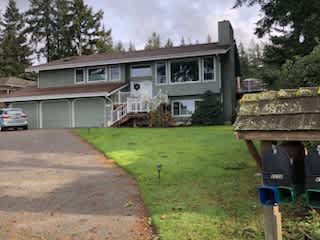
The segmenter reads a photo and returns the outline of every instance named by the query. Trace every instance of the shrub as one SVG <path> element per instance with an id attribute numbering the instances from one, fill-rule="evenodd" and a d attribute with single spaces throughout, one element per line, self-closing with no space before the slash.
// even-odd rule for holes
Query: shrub
<path id="1" fill-rule="evenodd" d="M 200 102 L 195 112 L 192 116 L 192 124 L 197 125 L 216 125 L 221 123 L 222 119 L 222 106 L 219 93 L 218 95 L 210 91 L 206 91 L 203 95 L 202 97 L 203 101 Z"/>
<path id="2" fill-rule="evenodd" d="M 166 104 L 162 104 L 155 110 L 150 112 L 149 115 L 149 126 L 152 127 L 166 127 L 174 125 L 174 121 L 171 115 L 170 111 L 167 111 L 167 106 Z"/>

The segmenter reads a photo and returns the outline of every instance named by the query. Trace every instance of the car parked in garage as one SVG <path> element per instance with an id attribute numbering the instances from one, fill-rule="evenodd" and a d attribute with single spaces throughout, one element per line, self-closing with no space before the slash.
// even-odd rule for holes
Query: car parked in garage
<path id="1" fill-rule="evenodd" d="M 21 128 L 25 130 L 29 129 L 28 128 L 28 121 L 27 116 L 23 111 L 22 109 L 18 108 L 7 108 L 3 109 L 0 109 L 0 130 L 2 131 L 10 128 L 13 129 L 17 129 Z"/>

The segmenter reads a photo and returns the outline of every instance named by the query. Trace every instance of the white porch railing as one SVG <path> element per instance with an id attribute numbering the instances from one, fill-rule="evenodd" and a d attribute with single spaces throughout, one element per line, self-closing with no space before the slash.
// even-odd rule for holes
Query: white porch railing
<path id="1" fill-rule="evenodd" d="M 148 101 L 133 97 L 129 97 L 127 100 L 127 112 L 130 113 L 135 113 L 150 112 L 150 108 L 149 103 Z"/>
<path id="2" fill-rule="evenodd" d="M 162 103 L 167 103 L 168 101 L 168 96 L 164 94 L 160 91 L 158 95 L 152 98 L 145 98 L 130 96 L 130 93 L 127 93 L 127 92 L 119 94 L 119 102 L 115 102 L 115 104 L 119 104 L 119 105 L 116 109 L 112 111 L 112 121 L 111 125 L 118 121 L 122 120 L 127 114 L 132 113 L 147 113 L 156 109 Z M 121 94 L 125 97 L 126 101 L 126 102 L 120 100 L 124 100 L 125 99 L 121 99 Z"/>

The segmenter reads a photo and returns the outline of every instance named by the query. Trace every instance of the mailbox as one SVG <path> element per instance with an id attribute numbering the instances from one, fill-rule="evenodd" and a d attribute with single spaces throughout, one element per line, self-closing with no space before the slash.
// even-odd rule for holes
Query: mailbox
<path id="1" fill-rule="evenodd" d="M 263 205 L 272 205 L 280 203 L 292 203 L 296 201 L 298 194 L 303 192 L 305 180 L 304 161 L 305 153 L 303 144 L 299 142 L 289 142 L 278 145 L 273 145 L 262 154 L 263 176 L 263 186 L 259 190 L 260 200 Z"/>
<path id="2" fill-rule="evenodd" d="M 311 152 L 307 153 L 305 160 L 306 185 L 306 198 L 308 206 L 312 207 L 313 208 L 320 208 L 320 146 L 317 146 L 317 148 L 312 150 Z"/>

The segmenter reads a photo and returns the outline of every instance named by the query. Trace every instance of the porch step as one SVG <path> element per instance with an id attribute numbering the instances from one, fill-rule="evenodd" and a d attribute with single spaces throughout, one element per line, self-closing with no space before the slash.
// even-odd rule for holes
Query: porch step
<path id="1" fill-rule="evenodd" d="M 126 115 L 126 116 L 119 120 L 115 122 L 110 126 L 114 128 L 124 126 L 124 125 L 129 123 L 132 119 L 132 126 L 135 127 L 144 121 L 150 122 L 149 121 L 149 117 L 148 113 L 143 112 L 139 113 L 130 113 Z M 142 124 L 144 125 L 148 125 L 148 123 L 146 124 Z"/>

